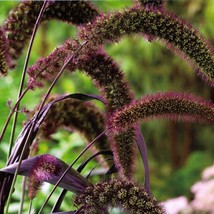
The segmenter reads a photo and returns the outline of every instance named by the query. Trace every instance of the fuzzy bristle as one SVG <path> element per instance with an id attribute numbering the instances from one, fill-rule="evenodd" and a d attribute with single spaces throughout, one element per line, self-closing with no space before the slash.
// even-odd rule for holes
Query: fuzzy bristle
<path id="1" fill-rule="evenodd" d="M 138 0 L 141 5 L 146 8 L 161 9 L 163 9 L 164 8 L 165 0 Z"/>
<path id="2" fill-rule="evenodd" d="M 28 195 L 31 200 L 35 197 L 36 193 L 43 182 L 48 180 L 51 176 L 55 176 L 59 173 L 61 168 L 61 164 L 59 163 L 58 159 L 53 156 L 46 154 L 41 156 L 34 162 L 34 164 L 30 172 L 29 171 L 28 193 L 29 191 Z"/>
<path id="3" fill-rule="evenodd" d="M 122 108 L 127 104 L 131 102 L 132 98 L 132 93 L 124 76 L 118 65 L 114 62 L 112 58 L 108 56 L 104 52 L 100 50 L 99 52 L 91 53 L 83 60 L 78 64 L 79 68 L 85 71 L 88 75 L 92 77 L 103 93 L 107 101 L 107 114 L 110 115 L 114 112 Z M 110 140 L 112 150 L 114 154 L 114 160 L 117 168 L 121 177 L 131 178 L 134 170 L 135 152 L 135 134 L 134 129 L 130 129 L 114 136 L 112 133 L 108 133 Z"/>
<path id="4" fill-rule="evenodd" d="M 4 28 L 6 32 L 8 41 L 10 46 L 10 50 L 9 51 L 11 55 L 13 60 L 18 59 L 24 47 L 32 34 L 34 25 L 37 19 L 38 15 L 43 3 L 42 1 L 23 1 L 17 5 L 16 9 L 12 10 L 4 24 Z M 42 21 L 45 21 L 55 19 L 77 25 L 83 24 L 88 22 L 94 19 L 98 14 L 98 12 L 95 7 L 86 1 L 75 1 L 77 2 L 69 1 L 53 1 L 48 6 L 43 14 Z"/>
<path id="5" fill-rule="evenodd" d="M 135 7 L 125 11 L 107 15 L 103 15 L 96 19 L 96 21 L 90 24 L 83 28 L 82 33 L 80 31 L 80 36 L 85 40 L 89 41 L 94 45 L 99 45 L 104 43 L 107 41 L 118 41 L 121 37 L 138 33 L 142 33 L 154 36 L 155 38 L 159 38 L 163 40 L 168 44 L 174 47 L 179 50 L 200 71 L 210 85 L 214 82 L 214 61 L 213 52 L 206 41 L 204 40 L 203 36 L 198 33 L 191 25 L 172 14 L 165 11 L 155 10 L 151 9 L 144 9 L 141 7 Z"/>
<path id="6" fill-rule="evenodd" d="M 9 66 L 11 65 L 11 61 L 8 51 L 8 47 L 7 40 L 5 34 L 5 33 L 1 27 L 0 29 L 0 76 L 2 75 L 6 75 L 8 71 Z"/>
<path id="7" fill-rule="evenodd" d="M 203 123 L 214 123 L 214 105 L 207 101 L 201 98 L 199 98 L 189 94 L 168 92 L 169 93 L 161 93 L 153 95 L 149 95 L 144 97 L 140 100 L 133 101 L 130 105 L 126 106 L 123 110 L 119 111 L 111 118 L 112 124 L 117 131 L 128 127 L 140 120 L 144 121 L 154 117 L 168 118 L 178 120 L 191 121 L 195 121 Z"/>
<path id="8" fill-rule="evenodd" d="M 99 51 L 92 53 L 85 57 L 85 59 L 79 62 L 78 66 L 77 64 L 78 68 L 86 72 L 95 82 L 101 89 L 104 94 L 106 99 L 108 103 L 108 112 L 112 112 L 120 108 L 131 101 L 132 97 L 132 94 L 127 82 L 118 64 L 115 63 L 111 57 L 107 55 L 104 51 L 99 50 Z"/>
<path id="9" fill-rule="evenodd" d="M 118 180 L 114 179 L 116 180 L 112 180 L 104 182 L 100 182 L 91 187 L 88 187 L 84 193 L 76 196 L 75 201 L 76 206 L 82 206 L 85 214 L 98 213 L 102 213 L 103 210 L 109 207 L 112 208 L 117 207 L 121 207 L 125 211 L 130 213 L 139 214 L 145 213 L 156 214 L 163 214 L 164 212 L 163 208 L 158 203 L 154 197 L 148 195 L 148 194 L 143 187 L 140 187 L 133 183 L 129 181 L 125 180 Z"/>
<path id="10" fill-rule="evenodd" d="M 96 50 L 98 51 L 93 51 L 89 54 L 84 52 L 77 56 L 75 60 L 75 66 L 72 62 L 67 68 L 70 72 L 75 70 L 76 67 L 82 71 L 84 71 L 93 79 L 100 89 L 104 97 L 107 102 L 107 110 L 110 115 L 117 110 L 122 108 L 127 104 L 131 102 L 132 98 L 132 94 L 128 84 L 119 66 L 114 62 L 112 58 L 107 55 L 103 50 Z M 72 53 L 76 48 L 78 42 L 68 40 L 64 45 L 58 48 L 50 55 L 46 58 L 41 59 L 33 66 L 28 70 L 29 75 L 33 78 L 39 77 L 34 81 L 40 83 L 47 79 L 45 76 L 53 78 L 57 74 L 58 70 L 55 65 L 62 65 L 63 62 L 68 54 L 72 54 Z M 127 144 L 134 144 L 134 131 L 133 135 L 127 134 L 131 138 L 125 140 L 126 145 L 118 140 L 123 139 L 122 134 L 120 137 L 112 138 L 112 142 L 117 139 L 118 143 L 115 142 L 115 144 L 121 145 L 117 147 L 125 148 L 122 150 L 126 150 Z M 121 173 L 124 177 L 124 173 L 130 176 L 133 169 L 133 165 L 131 161 L 126 163 L 126 169 L 121 171 L 120 175 Z M 134 146 L 129 146 L 130 153 L 134 154 Z M 125 157 L 120 155 L 121 163 L 125 161 Z M 115 152 L 114 157 L 115 161 L 118 156 Z M 111 146 L 113 150 L 114 146 Z M 122 166 L 118 167 L 122 169 Z"/>
<path id="11" fill-rule="evenodd" d="M 111 132 L 107 133 L 109 137 L 111 145 L 112 150 L 114 155 L 114 159 L 115 165 L 118 170 L 120 177 L 125 178 L 132 179 L 132 177 L 135 167 L 136 148 L 135 129 L 131 126 L 129 130 L 124 130 L 121 132 L 116 134 Z"/>

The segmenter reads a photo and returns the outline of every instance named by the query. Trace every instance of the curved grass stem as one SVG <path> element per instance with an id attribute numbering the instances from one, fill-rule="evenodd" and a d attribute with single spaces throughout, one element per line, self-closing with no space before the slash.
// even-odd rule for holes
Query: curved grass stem
<path id="1" fill-rule="evenodd" d="M 25 198 L 26 184 L 27 179 L 25 176 L 22 180 L 22 192 L 20 204 L 19 210 L 19 214 L 22 214 L 23 212 L 24 198 Z"/>
<path id="2" fill-rule="evenodd" d="M 31 214 L 32 206 L 33 200 L 30 200 L 29 209 L 29 214 Z"/>

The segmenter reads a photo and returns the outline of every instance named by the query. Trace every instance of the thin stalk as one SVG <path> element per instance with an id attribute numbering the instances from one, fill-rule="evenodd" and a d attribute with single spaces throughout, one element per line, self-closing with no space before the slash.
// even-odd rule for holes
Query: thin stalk
<path id="1" fill-rule="evenodd" d="M 18 106 L 18 105 L 22 99 L 29 89 L 30 88 L 26 88 L 22 94 L 18 99 L 16 103 L 12 109 L 11 108 L 10 114 L 9 114 L 2 130 L 0 137 L 0 142 L 1 142 L 3 138 L 8 125 L 13 114 L 16 110 Z M 9 158 L 9 155 L 8 156 Z"/>
<path id="2" fill-rule="evenodd" d="M 67 173 L 73 166 L 84 153 L 92 146 L 95 142 L 96 141 L 104 135 L 109 129 L 110 128 L 107 128 L 100 134 L 83 150 L 82 151 L 69 166 L 65 171 L 57 182 L 52 190 L 46 199 L 38 213 L 39 214 L 41 214 L 43 209 L 54 192 L 61 181 Z"/>
<path id="3" fill-rule="evenodd" d="M 11 198 L 13 190 L 16 180 L 18 173 L 19 168 L 20 168 L 23 157 L 28 144 L 28 142 L 34 129 L 40 113 L 45 104 L 46 101 L 51 92 L 51 91 L 58 80 L 62 74 L 65 68 L 69 63 L 70 61 L 74 59 L 75 55 L 80 51 L 87 42 L 84 42 L 75 52 L 67 61 L 68 62 L 65 62 L 57 76 L 55 78 L 48 90 L 43 100 L 35 117 L 34 123 L 33 124 L 29 132 L 26 140 L 22 150 L 18 164 L 15 172 L 13 180 L 11 185 L 9 194 L 6 206 L 6 210 L 5 214 L 8 214 L 9 203 L 10 203 Z"/>
<path id="4" fill-rule="evenodd" d="M 22 192 L 20 204 L 19 210 L 19 214 L 22 214 L 23 212 L 22 213 L 23 209 L 24 202 L 26 187 L 26 182 L 27 178 L 25 176 L 22 180 Z"/>
<path id="5" fill-rule="evenodd" d="M 31 87 L 33 85 L 33 81 L 32 83 L 31 81 L 22 93 L 16 102 L 14 106 L 11 110 L 3 127 L 0 137 L 0 144 L 4 136 L 6 130 L 11 118 L 16 110 L 17 107 L 20 102 Z M 35 79 L 37 79 L 37 78 L 45 69 L 45 68 L 39 72 L 36 76 Z"/>
<path id="6" fill-rule="evenodd" d="M 30 200 L 29 209 L 29 214 L 31 214 L 32 206 L 33 200 Z"/>
<path id="7" fill-rule="evenodd" d="M 4 136 L 6 130 L 11 118 L 16 110 L 17 107 L 20 102 L 31 87 L 33 84 L 33 82 L 29 83 L 29 84 L 22 93 L 16 102 L 14 106 L 11 110 L 9 114 L 2 130 L 0 137 L 0 144 Z M 36 76 L 35 79 L 44 71 L 45 70 L 40 71 Z"/>
<path id="8" fill-rule="evenodd" d="M 43 4 L 37 19 L 35 24 L 34 27 L 29 44 L 27 52 L 23 69 L 20 85 L 18 95 L 17 101 L 18 100 L 22 93 L 22 92 L 24 85 L 25 78 L 27 69 L 30 56 L 32 48 L 36 33 L 40 23 L 41 19 L 46 7 L 47 3 L 47 1 L 45 0 Z M 15 135 L 16 126 L 18 118 L 20 103 L 18 102 L 16 109 L 12 126 L 11 134 L 9 144 L 9 146 L 8 159 L 11 153 L 12 148 Z"/>

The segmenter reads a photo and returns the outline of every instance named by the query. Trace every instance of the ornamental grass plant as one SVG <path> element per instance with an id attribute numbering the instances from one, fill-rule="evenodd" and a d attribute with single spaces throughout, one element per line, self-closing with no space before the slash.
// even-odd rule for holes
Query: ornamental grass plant
<path id="1" fill-rule="evenodd" d="M 202 129 L 206 127 L 213 128 L 214 118 L 213 88 L 214 84 L 214 55 L 212 44 L 201 31 L 168 8 L 171 1 L 157 0 L 142 0 L 126 1 L 127 5 L 122 9 L 104 11 L 101 6 L 108 1 L 63 1 L 45 0 L 43 1 L 24 1 L 16 3 L 0 26 L 0 73 L 2 82 L 13 72 L 22 69 L 22 73 L 16 102 L 12 103 L 8 100 L 10 111 L 3 126 L 0 137 L 0 142 L 7 146 L 7 156 L 0 170 L 0 213 L 6 213 L 13 212 L 11 206 L 18 201 L 19 208 L 14 212 L 25 213 L 112 213 L 116 212 L 137 214 L 146 213 L 162 214 L 167 212 L 161 199 L 153 193 L 150 180 L 152 171 L 149 164 L 151 148 L 141 125 L 157 119 L 168 119 L 172 125 L 168 130 L 173 133 L 173 128 L 177 127 L 175 120 L 186 128 L 190 124 L 198 125 Z M 147 90 L 134 90 L 148 81 L 137 78 L 134 85 L 133 78 L 141 73 L 140 69 L 135 73 L 129 75 L 123 70 L 122 59 L 118 60 L 114 59 L 114 54 L 109 54 L 109 47 L 115 47 L 127 38 L 132 39 L 133 45 L 132 50 L 139 48 L 142 40 L 154 45 L 154 50 L 160 51 L 159 43 L 167 51 L 163 62 L 156 62 L 151 60 L 152 64 L 158 63 L 166 65 L 173 55 L 179 58 L 181 65 L 172 65 L 173 72 L 169 74 L 168 82 L 174 81 L 182 77 L 181 70 L 185 67 L 188 71 L 183 74 L 184 82 L 178 84 L 181 90 L 175 90 L 171 87 L 161 91 L 152 93 Z M 53 20 L 57 22 L 52 32 L 52 37 L 62 33 L 57 26 L 62 25 L 73 29 L 73 33 L 69 35 L 49 53 L 46 52 L 34 58 L 35 45 L 37 37 L 42 34 L 43 45 L 41 49 L 45 49 L 45 35 L 46 29 Z M 75 78 L 79 75 L 86 75 L 93 84 L 94 91 L 86 90 L 84 84 L 78 87 L 78 91 L 69 86 L 66 92 L 58 85 Z M 72 146 L 67 133 L 78 133 L 83 136 L 85 145 L 78 149 Z M 177 145 L 179 129 L 172 135 L 172 165 L 176 168 Z M 43 183 L 50 183 L 51 187 L 43 201 L 39 196 Z M 203 90 L 193 93 L 198 84 L 203 84 L 212 96 L 210 97 Z M 60 151 L 63 147 L 69 155 L 65 163 Z M 19 188 L 21 196 L 19 202 L 15 197 L 14 189 Z M 187 153 L 181 152 L 183 161 L 182 166 L 190 153 L 186 148 Z M 31 106 L 30 93 L 39 94 Z M 187 128 L 188 143 L 192 140 L 191 128 Z M 22 129 L 17 131 L 19 121 L 23 118 L 23 114 L 27 116 L 22 121 Z M 144 58 L 144 48 L 135 58 Z M 163 66 L 157 72 L 159 76 L 167 69 Z M 141 68 L 147 69 L 148 65 L 142 63 Z M 65 146 L 56 145 L 56 141 Z M 137 175 L 141 175 L 141 180 L 137 179 Z M 193 84 L 194 90 L 188 89 Z M 22 105 L 24 99 L 27 107 Z M 10 131 L 10 139 L 6 137 Z M 23 177 L 23 184 L 19 183 Z M 79 84 L 73 80 L 74 84 Z M 67 135 L 67 139 L 62 138 Z"/>

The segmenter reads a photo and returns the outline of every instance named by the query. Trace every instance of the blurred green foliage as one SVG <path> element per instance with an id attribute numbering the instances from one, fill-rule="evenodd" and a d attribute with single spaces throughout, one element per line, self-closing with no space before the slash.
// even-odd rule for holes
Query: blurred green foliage
<path id="1" fill-rule="evenodd" d="M 190 186 L 196 181 L 200 179 L 200 174 L 203 168 L 213 163 L 214 151 L 213 143 L 214 137 L 214 131 L 213 127 L 194 124 L 190 124 L 187 129 L 184 123 L 172 123 L 168 121 L 158 121 L 156 120 L 142 124 L 142 130 L 148 146 L 149 160 L 151 175 L 152 192 L 159 200 L 163 200 L 180 195 L 186 195 L 191 197 L 189 190 Z M 164 47 L 163 43 L 159 40 L 150 42 L 142 37 L 142 35 L 135 35 L 135 36 L 123 39 L 116 44 L 106 44 L 106 50 L 120 65 L 131 85 L 137 97 L 152 93 L 164 91 L 184 91 L 192 93 L 214 100 L 214 90 L 205 85 L 196 75 L 192 68 L 186 62 Z M 213 26 L 214 14 L 214 4 L 212 0 L 183 0 L 181 1 L 167 1 L 167 8 L 182 18 L 187 19 L 214 45 L 214 30 Z M 77 33 L 76 28 L 67 24 L 53 21 L 42 25 L 38 31 L 31 55 L 30 60 L 30 66 L 34 63 L 38 57 L 45 56 L 49 54 L 57 45 L 61 44 L 68 38 L 74 38 Z M 49 153 L 55 155 L 70 164 L 85 145 L 85 140 L 77 133 L 70 133 L 61 129 L 50 141 L 42 141 L 39 149 L 39 153 Z M 9 75 L 1 79 L 0 88 L 0 128 L 2 128 L 9 111 L 6 100 L 11 99 L 15 103 L 25 57 L 26 49 L 16 68 L 9 73 Z M 71 74 L 66 73 L 57 84 L 53 92 L 56 93 L 72 93 L 76 92 L 89 93 L 98 93 L 90 78 L 78 72 Z M 113 0 L 108 0 L 101 1 L 93 0 L 99 9 L 105 12 L 117 10 L 132 5 L 132 1 Z M 41 97 L 45 93 L 45 89 L 32 91 L 28 93 L 20 105 L 31 109 L 41 101 Z M 10 126 L 9 126 L 3 141 L 0 145 L 0 168 L 4 166 L 6 158 L 10 133 Z M 2 24 L 10 10 L 18 3 L 14 1 L 0 1 L 0 24 Z M 11 209 L 11 213 L 16 213 L 20 198 L 21 186 L 17 185 Z M 40 200 L 34 202 L 34 207 L 39 207 L 50 189 L 46 184 L 39 194 Z M 142 182 L 144 173 L 142 163 L 138 156 L 139 163 L 137 164 L 136 177 L 138 182 Z M 66 210 L 71 210 L 71 194 L 68 194 L 62 208 Z M 20 132 L 25 116 L 20 113 L 17 127 L 16 136 Z M 86 174 L 98 163 L 91 162 L 83 173 Z M 51 205 L 56 200 L 59 189 L 56 194 L 51 198 Z M 98 178 L 95 177 L 91 179 L 95 182 Z M 49 212 L 48 206 L 44 212 Z M 27 210 L 27 203 L 23 206 Z M 177 161 L 177 165 L 172 163 Z M 85 156 L 90 157 L 89 153 Z M 77 165 L 81 163 L 81 159 Z"/>

